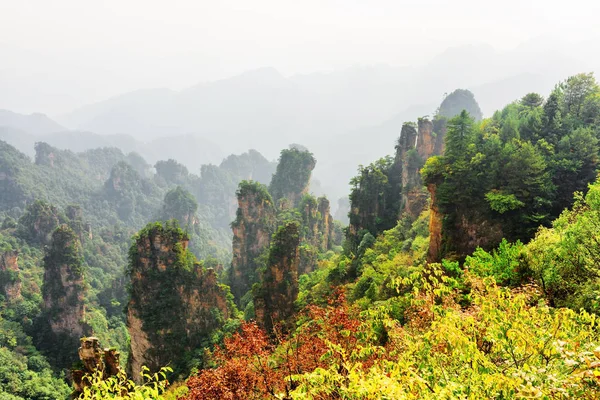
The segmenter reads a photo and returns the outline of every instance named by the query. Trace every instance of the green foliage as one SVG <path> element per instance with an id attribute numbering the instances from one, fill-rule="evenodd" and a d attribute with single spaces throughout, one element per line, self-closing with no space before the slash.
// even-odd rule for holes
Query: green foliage
<path id="1" fill-rule="evenodd" d="M 518 241 L 513 244 L 509 243 L 504 239 L 500 244 L 498 248 L 489 253 L 480 248 L 476 249 L 472 256 L 467 256 L 464 265 L 471 272 L 482 277 L 494 277 L 497 283 L 501 285 L 517 286 L 525 282 L 530 273 L 524 264 L 524 247 L 522 243 Z"/>
<path id="2" fill-rule="evenodd" d="M 53 373 L 47 361 L 33 345 L 30 337 L 26 335 L 19 323 L 8 321 L 0 316 L 0 393 L 10 399 L 24 399 L 45 400 L 50 399 L 63 400 L 67 398 L 69 393 L 69 387 L 65 382 Z"/>
<path id="3" fill-rule="evenodd" d="M 360 166 L 358 175 L 351 180 L 351 191 L 350 196 L 351 210 L 349 214 L 350 224 L 350 230 L 347 236 L 347 246 L 350 251 L 355 251 L 361 240 L 360 230 L 366 230 L 375 236 L 387 229 L 391 229 L 396 223 L 398 217 L 400 202 L 400 188 L 390 183 L 390 178 L 395 170 L 395 160 L 391 157 L 385 157 L 365 167 Z"/>
<path id="4" fill-rule="evenodd" d="M 155 168 L 157 173 L 157 177 L 162 179 L 164 182 L 172 184 L 179 184 L 184 183 L 189 173 L 185 166 L 172 159 L 165 161 L 159 161 L 155 164 Z"/>
<path id="5" fill-rule="evenodd" d="M 176 220 L 163 223 L 159 222 L 149 224 L 136 235 L 129 252 L 129 263 L 126 272 L 132 281 L 129 288 L 130 300 L 127 310 L 141 320 L 144 331 L 152 345 L 144 355 L 151 369 L 155 370 L 171 362 L 175 375 L 189 372 L 189 364 L 200 363 L 190 352 L 196 349 L 212 345 L 211 337 L 225 322 L 223 313 L 235 314 L 228 288 L 218 284 L 216 274 L 213 270 L 207 270 L 196 259 L 186 246 L 189 239 L 188 234 L 180 228 Z M 174 320 L 173 313 L 181 316 Z"/>
<path id="6" fill-rule="evenodd" d="M 32 244 L 49 244 L 51 234 L 54 230 L 64 218 L 55 206 L 41 200 L 37 200 L 28 206 L 19 220 L 17 235 Z"/>
<path id="7" fill-rule="evenodd" d="M 181 225 L 188 228 L 193 224 L 196 212 L 198 208 L 198 204 L 194 197 L 187 191 L 180 186 L 175 188 L 166 193 L 164 200 L 162 212 L 162 219 L 164 220 L 177 219 Z"/>
<path id="8" fill-rule="evenodd" d="M 307 190 L 309 184 L 311 173 L 317 163 L 312 153 L 294 148 L 282 150 L 280 156 L 276 171 L 272 178 L 269 188 L 269 191 L 276 203 L 281 199 L 286 198 L 292 202 L 292 206 L 296 206 L 302 194 Z"/>
<path id="9" fill-rule="evenodd" d="M 544 103 L 541 96 L 533 93 L 495 113 L 493 117 L 475 125 L 465 111 L 449 121 L 444 156 L 429 161 L 421 171 L 425 183 L 435 185 L 436 204 L 443 216 L 442 253 L 462 257 L 475 249 L 474 242 L 487 249 L 495 247 L 504 236 L 508 241 L 530 241 L 539 225 L 547 225 L 572 203 L 572 193 L 585 190 L 587 185 L 596 178 L 599 149 L 596 122 L 600 111 L 589 105 L 590 115 L 582 116 L 586 104 L 593 104 L 600 90 L 591 74 L 581 74 L 570 78 L 556 87 Z"/>
<path id="10" fill-rule="evenodd" d="M 82 394 L 77 399 L 88 400 L 95 400 L 108 399 L 123 400 L 127 399 L 136 400 L 157 400 L 164 399 L 163 395 L 168 387 L 167 374 L 173 371 L 168 367 L 163 368 L 158 372 L 151 374 L 149 368 L 143 367 L 141 375 L 144 381 L 139 385 L 128 379 L 123 369 L 115 376 L 104 379 L 102 371 L 98 371 L 92 375 L 86 375 L 84 378 L 84 386 Z"/>
<path id="11" fill-rule="evenodd" d="M 580 194 L 576 194 L 576 201 L 573 209 L 564 211 L 561 215 L 553 224 L 552 228 L 540 228 L 533 241 L 527 246 L 530 267 L 551 304 L 558 306 L 568 306 L 576 309 L 583 308 L 596 313 L 600 312 L 600 284 L 597 268 L 600 258 L 598 242 L 600 235 L 600 182 L 596 181 L 589 189 L 588 194 L 584 197 Z"/>
<path id="12" fill-rule="evenodd" d="M 505 212 L 515 210 L 525 206 L 525 203 L 517 199 L 517 197 L 513 194 L 505 194 L 498 191 L 493 190 L 487 193 L 486 193 L 485 197 L 489 204 L 491 209 L 503 215 Z"/>

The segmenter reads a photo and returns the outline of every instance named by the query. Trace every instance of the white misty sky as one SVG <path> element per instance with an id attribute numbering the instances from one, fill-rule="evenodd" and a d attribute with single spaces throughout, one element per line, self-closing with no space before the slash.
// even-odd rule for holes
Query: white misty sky
<path id="1" fill-rule="evenodd" d="M 582 41 L 599 35 L 597 18 L 600 13 L 600 1 L 516 0 L 489 1 L 485 0 L 367 0 L 169 0 L 0 0 L 0 108 L 21 112 L 63 113 L 81 105 L 139 88 L 162 87 L 181 89 L 199 82 L 223 78 L 257 67 L 272 66 L 285 75 L 340 69 L 355 65 L 384 64 L 397 65 L 416 65 L 424 63 L 449 47 L 470 44 L 486 43 L 499 50 L 513 48 L 526 41 L 549 35 L 564 41 Z"/>

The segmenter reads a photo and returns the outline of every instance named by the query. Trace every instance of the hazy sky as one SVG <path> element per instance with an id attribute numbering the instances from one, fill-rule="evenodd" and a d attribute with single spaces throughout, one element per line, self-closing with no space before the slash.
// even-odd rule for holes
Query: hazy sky
<path id="1" fill-rule="evenodd" d="M 567 41 L 581 41 L 600 34 L 597 18 L 600 13 L 600 1 L 514 0 L 491 1 L 483 0 L 364 0 L 169 0 L 0 0 L 0 107 L 20 112 L 42 111 L 51 114 L 66 112 L 78 106 L 138 88 L 158 87 L 183 88 L 199 82 L 226 77 L 256 67 L 273 66 L 285 75 L 323 70 L 339 69 L 358 64 L 418 65 L 425 62 L 448 47 L 476 43 L 487 43 L 500 50 L 513 48 L 526 41 L 548 35 Z"/>

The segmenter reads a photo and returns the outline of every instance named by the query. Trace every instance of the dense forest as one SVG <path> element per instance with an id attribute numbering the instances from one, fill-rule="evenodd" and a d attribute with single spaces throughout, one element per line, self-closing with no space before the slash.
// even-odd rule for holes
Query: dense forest
<path id="1" fill-rule="evenodd" d="M 359 168 L 333 218 L 329 198 L 311 193 L 311 176 L 319 160 L 304 146 L 290 144 L 273 163 L 254 150 L 225 158 L 219 165 L 204 164 L 197 176 L 173 158 L 150 165 L 139 154 L 106 147 L 77 153 L 36 142 L 33 159 L 2 140 L 0 146 L 0 399 L 353 399 L 600 399 L 600 177 L 600 87 L 592 74 L 578 74 L 561 82 L 548 94 L 528 93 L 485 119 L 473 94 L 461 88 L 447 95 L 434 114 L 398 126 L 398 139 L 388 155 Z"/>

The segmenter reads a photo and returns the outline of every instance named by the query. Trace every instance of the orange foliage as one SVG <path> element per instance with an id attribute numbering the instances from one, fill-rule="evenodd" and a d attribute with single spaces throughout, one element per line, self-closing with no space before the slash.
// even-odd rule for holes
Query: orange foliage
<path id="1" fill-rule="evenodd" d="M 223 346 L 216 349 L 211 357 L 218 368 L 203 370 L 188 380 L 187 384 L 190 390 L 186 399 L 193 400 L 209 400 L 214 399 L 233 400 L 274 398 L 278 395 L 288 397 L 289 392 L 295 388 L 294 375 L 312 371 L 318 367 L 326 368 L 332 365 L 338 365 L 341 373 L 345 372 L 342 365 L 359 341 L 361 325 L 357 310 L 348 306 L 341 291 L 338 291 L 326 307 L 308 306 L 301 315 L 301 323 L 295 334 L 285 337 L 280 331 L 276 330 L 273 338 L 269 338 L 266 333 L 253 322 L 243 324 L 241 331 L 224 340 Z M 372 360 L 362 360 L 368 362 Z"/>

